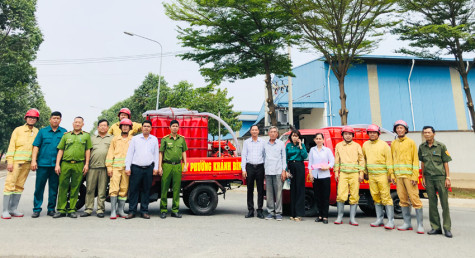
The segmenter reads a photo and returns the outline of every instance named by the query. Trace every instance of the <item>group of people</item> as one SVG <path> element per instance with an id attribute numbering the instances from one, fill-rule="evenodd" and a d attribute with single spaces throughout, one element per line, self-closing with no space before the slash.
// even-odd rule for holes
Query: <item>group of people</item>
<path id="1" fill-rule="evenodd" d="M 269 140 L 265 141 L 259 138 L 259 128 L 255 124 L 250 129 L 251 137 L 244 142 L 242 154 L 242 172 L 247 184 L 247 200 L 248 212 L 244 218 L 254 217 L 255 209 L 253 199 L 255 183 L 257 187 L 257 218 L 282 220 L 282 191 L 284 182 L 290 178 L 290 220 L 300 222 L 305 214 L 305 169 L 304 160 L 308 159 L 308 177 L 313 183 L 313 188 L 319 214 L 314 221 L 328 224 L 328 217 L 331 177 L 330 169 L 333 168 L 334 176 L 337 183 L 337 217 L 333 224 L 343 224 L 344 206 L 348 200 L 351 208 L 349 224 L 355 226 L 359 225 L 355 218 L 359 197 L 359 189 L 361 181 L 368 180 L 371 195 L 375 205 L 376 221 L 370 224 L 371 227 L 383 227 L 390 230 L 396 228 L 394 221 L 394 207 L 390 192 L 390 184 L 396 184 L 404 223 L 396 229 L 403 231 L 413 230 L 411 219 L 411 206 L 415 209 L 417 224 L 416 232 L 424 235 L 423 218 L 423 207 L 419 195 L 419 161 L 422 169 L 422 184 L 426 189 L 429 200 L 429 216 L 431 227 L 428 235 L 441 234 L 443 228 L 445 236 L 451 238 L 451 222 L 448 203 L 448 190 L 451 186 L 448 163 L 452 159 L 444 144 L 434 140 L 435 132 L 434 127 L 426 126 L 422 129 L 425 140 L 417 149 L 415 142 L 407 136 L 408 126 L 404 120 L 394 122 L 393 130 L 398 136 L 389 146 L 385 141 L 379 139 L 381 132 L 379 126 L 372 124 L 365 130 L 369 138 L 362 146 L 354 141 L 355 129 L 345 125 L 341 131 L 342 141 L 335 146 L 334 155 L 331 149 L 324 146 L 324 133 L 316 133 L 314 139 L 315 145 L 308 153 L 299 130 L 291 129 L 288 145 L 278 139 L 278 128 L 271 126 L 268 132 Z M 267 217 L 263 213 L 264 177 L 266 181 Z M 437 205 L 438 195 L 443 209 L 443 226 L 441 226 Z M 387 216 L 387 222 L 384 224 L 384 209 Z"/>
<path id="2" fill-rule="evenodd" d="M 4 189 L 2 219 L 25 216 L 17 208 L 30 170 L 36 171 L 36 179 L 32 218 L 38 218 L 42 210 L 43 197 L 46 184 L 48 181 L 48 196 L 47 215 L 56 218 L 65 217 L 78 218 L 76 206 L 80 188 L 84 176 L 86 180 L 86 208 L 81 217 L 92 216 L 95 196 L 97 190 L 97 217 L 103 218 L 108 184 L 111 204 L 111 220 L 120 217 L 131 219 L 136 216 L 138 203 L 140 196 L 140 217 L 150 219 L 148 208 L 153 175 L 162 175 L 161 188 L 160 217 L 164 220 L 167 216 L 167 198 L 170 185 L 173 181 L 173 203 L 171 213 L 172 217 L 181 218 L 179 211 L 179 197 L 183 162 L 186 170 L 186 153 L 187 147 L 184 137 L 178 134 L 179 123 L 176 119 L 170 122 L 170 134 L 163 137 L 159 149 L 158 138 L 151 134 L 152 122 L 147 120 L 141 124 L 130 121 L 131 113 L 129 109 L 123 108 L 118 113 L 119 121 L 111 126 L 104 118 L 97 123 L 97 135 L 92 135 L 82 130 L 84 119 L 78 116 L 74 119 L 73 130 L 68 132 L 60 126 L 62 115 L 57 111 L 51 113 L 49 126 L 39 130 L 34 127 L 40 116 L 38 109 L 29 109 L 24 118 L 26 123 L 13 131 L 6 156 L 8 170 Z M 127 215 L 124 211 L 125 201 L 129 199 L 129 211 Z"/>
<path id="3" fill-rule="evenodd" d="M 401 120 L 395 122 L 393 130 L 398 136 L 390 145 L 379 139 L 381 133 L 378 125 L 370 125 L 366 131 L 369 137 L 362 147 L 353 140 L 355 133 L 353 127 L 344 126 L 341 132 L 343 140 L 335 146 L 334 157 L 332 150 L 324 146 L 324 134 L 317 133 L 314 139 L 315 145 L 308 153 L 299 130 L 292 129 L 287 145 L 278 138 L 278 128 L 273 126 L 268 130 L 269 140 L 265 141 L 259 137 L 259 129 L 256 124 L 250 128 L 251 138 L 244 141 L 242 153 L 242 175 L 247 183 L 247 218 L 254 217 L 254 187 L 256 183 L 258 195 L 257 218 L 282 220 L 282 198 L 283 182 L 290 178 L 290 219 L 299 222 L 305 214 L 305 183 L 306 179 L 304 160 L 308 159 L 309 178 L 312 182 L 319 214 L 314 221 L 328 224 L 331 168 L 338 183 L 337 204 L 337 217 L 333 224 L 343 224 L 344 204 L 349 200 L 350 208 L 350 225 L 359 226 L 355 219 L 359 195 L 359 184 L 368 178 L 370 190 L 376 209 L 376 221 L 369 225 L 373 227 L 395 228 L 393 203 L 390 193 L 390 183 L 396 184 L 404 222 L 397 230 L 412 230 L 411 217 L 411 205 L 416 211 L 417 233 L 424 234 L 422 204 L 419 198 L 418 182 L 419 178 L 419 160 L 421 164 L 422 179 L 429 198 L 429 216 L 432 229 L 427 234 L 442 234 L 442 227 L 446 236 L 452 238 L 447 189 L 451 186 L 448 163 L 451 158 L 444 144 L 434 140 L 435 130 L 430 126 L 423 127 L 423 134 L 426 140 L 417 148 L 415 142 L 406 136 L 408 129 L 407 123 Z M 30 170 L 36 171 L 33 218 L 38 218 L 42 210 L 44 189 L 48 181 L 48 196 L 47 215 L 55 218 L 66 217 L 77 218 L 76 207 L 80 186 L 85 175 L 87 188 L 85 210 L 80 217 L 92 216 L 96 190 L 98 194 L 96 215 L 103 219 L 105 210 L 106 191 L 108 184 L 111 207 L 111 220 L 120 217 L 131 219 L 136 216 L 139 197 L 141 202 L 139 215 L 146 219 L 150 218 L 148 210 L 150 189 L 153 175 L 161 175 L 160 218 L 167 218 L 167 196 L 171 183 L 173 191 L 171 216 L 181 218 L 179 203 L 182 171 L 186 171 L 186 156 L 187 146 L 184 137 L 178 134 L 179 122 L 175 120 L 170 121 L 170 134 L 162 138 L 160 148 L 156 137 L 151 134 L 152 124 L 148 119 L 141 124 L 130 121 L 131 111 L 123 107 L 118 114 L 120 120 L 109 128 L 109 122 L 103 118 L 97 123 L 98 134 L 93 136 L 81 130 L 85 122 L 82 117 L 75 117 L 72 131 L 67 132 L 60 124 L 62 117 L 60 112 L 51 112 L 50 125 L 40 130 L 34 127 L 39 118 L 39 111 L 31 108 L 24 117 L 26 123 L 13 131 L 6 156 L 8 173 L 5 181 L 2 219 L 25 216 L 17 208 Z M 443 209 L 443 226 L 441 226 L 437 205 L 437 192 Z M 266 183 L 267 217 L 263 213 L 264 179 Z M 129 202 L 129 213 L 125 213 L 124 208 L 127 198 Z M 389 219 L 384 223 L 384 208 Z"/>

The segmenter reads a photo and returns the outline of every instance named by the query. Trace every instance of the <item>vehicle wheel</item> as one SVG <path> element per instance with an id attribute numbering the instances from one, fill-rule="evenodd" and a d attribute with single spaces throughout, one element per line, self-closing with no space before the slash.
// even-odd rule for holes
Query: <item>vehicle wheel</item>
<path id="1" fill-rule="evenodd" d="M 78 200 L 76 205 L 76 209 L 78 210 L 82 208 L 85 204 L 85 202 L 87 190 L 86 186 L 83 184 L 80 185 Z"/>
<path id="2" fill-rule="evenodd" d="M 317 215 L 318 211 L 316 201 L 313 190 L 309 189 L 305 189 L 305 216 L 308 217 L 313 217 Z"/>
<path id="3" fill-rule="evenodd" d="M 369 193 L 360 197 L 360 199 L 364 197 L 365 199 L 365 200 L 364 204 L 359 204 L 359 207 L 363 212 L 366 216 L 376 217 L 376 212 L 373 199 L 372 198 L 370 194 Z"/>
<path id="4" fill-rule="evenodd" d="M 400 200 L 398 196 L 396 191 L 394 191 L 391 193 L 391 197 L 393 201 L 394 211 L 394 218 L 397 219 L 403 219 L 402 213 L 402 209 L 400 205 Z"/>
<path id="5" fill-rule="evenodd" d="M 190 196 L 190 191 L 185 191 L 183 194 L 183 198 L 182 196 L 183 202 L 187 208 L 190 208 L 190 200 L 189 202 Z"/>
<path id="6" fill-rule="evenodd" d="M 87 189 L 83 182 L 79 188 L 78 200 L 76 204 L 76 210 L 78 210 L 82 208 L 85 204 L 85 201 Z M 68 190 L 68 192 L 67 196 L 68 202 L 66 206 L 66 209 L 69 209 L 70 190 Z"/>
<path id="7" fill-rule="evenodd" d="M 208 185 L 198 185 L 191 191 L 189 199 L 189 203 L 191 211 L 196 215 L 211 215 L 216 208 L 218 203 L 218 198 L 217 191 L 212 186 Z"/>

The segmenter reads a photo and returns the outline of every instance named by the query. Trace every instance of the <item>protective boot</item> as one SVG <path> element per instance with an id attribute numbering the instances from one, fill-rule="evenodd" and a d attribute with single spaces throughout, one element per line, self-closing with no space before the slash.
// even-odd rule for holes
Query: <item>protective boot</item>
<path id="1" fill-rule="evenodd" d="M 11 196 L 9 212 L 11 216 L 16 217 L 23 217 L 24 215 L 24 214 L 18 211 L 17 208 L 18 207 L 21 196 L 21 194 L 12 194 Z"/>
<path id="2" fill-rule="evenodd" d="M 338 202 L 337 203 L 337 213 L 338 211 L 337 220 L 333 223 L 336 224 L 343 224 L 342 219 L 343 219 L 344 207 L 344 203 Z"/>
<path id="3" fill-rule="evenodd" d="M 384 226 L 383 219 L 383 210 L 382 205 L 378 204 L 375 204 L 376 216 L 377 220 L 373 223 L 370 224 L 371 227 L 379 227 Z"/>
<path id="4" fill-rule="evenodd" d="M 417 229 L 417 233 L 420 234 L 424 234 L 423 219 L 423 209 L 421 208 L 419 209 L 415 209 L 416 213 L 417 225 L 418 223 Z"/>
<path id="5" fill-rule="evenodd" d="M 110 219 L 117 219 L 116 211 L 117 209 L 117 198 L 119 197 L 115 196 L 111 196 L 110 198 L 111 204 L 111 212 Z"/>
<path id="6" fill-rule="evenodd" d="M 384 226 L 385 229 L 391 229 L 391 230 L 395 228 L 394 219 L 394 206 L 392 205 L 386 205 L 386 212 L 388 219 L 388 221 Z"/>
<path id="7" fill-rule="evenodd" d="M 5 195 L 4 193 L 3 202 L 3 209 L 2 216 L 1 214 L 2 219 L 11 219 L 11 214 L 10 216 L 9 210 L 11 195 Z"/>
<path id="8" fill-rule="evenodd" d="M 357 208 L 357 205 L 355 204 L 351 205 L 350 206 L 350 225 L 354 226 L 358 226 L 359 224 L 355 221 L 355 217 Z"/>
<path id="9" fill-rule="evenodd" d="M 117 212 L 119 217 L 126 218 L 127 216 L 128 215 L 124 212 L 124 208 L 126 200 L 118 199 L 118 205 Z"/>
<path id="10" fill-rule="evenodd" d="M 402 226 L 398 227 L 398 230 L 402 231 L 413 230 L 413 228 L 411 224 L 411 207 L 409 206 L 407 207 L 400 207 L 402 208 L 402 212 L 404 223 Z"/>

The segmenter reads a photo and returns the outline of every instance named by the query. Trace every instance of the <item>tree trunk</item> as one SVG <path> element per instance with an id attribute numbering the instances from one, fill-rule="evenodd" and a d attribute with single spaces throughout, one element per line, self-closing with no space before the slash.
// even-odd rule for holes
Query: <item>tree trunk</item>
<path id="1" fill-rule="evenodd" d="M 460 72 L 463 82 L 463 87 L 466 95 L 467 101 L 467 106 L 469 110 L 470 115 L 472 122 L 471 126 L 475 133 L 475 113 L 474 106 L 471 94 L 467 77 L 468 77 L 467 73 L 465 72 Z"/>
<path id="2" fill-rule="evenodd" d="M 275 109 L 275 105 L 273 99 L 273 93 L 272 88 L 271 77 L 270 72 L 267 72 L 266 75 L 265 83 L 266 83 L 267 96 L 267 100 L 266 100 L 268 108 L 268 113 L 270 117 L 272 126 L 277 126 L 277 119 Z"/>
<path id="3" fill-rule="evenodd" d="M 348 113 L 349 112 L 346 107 L 346 95 L 344 87 L 344 82 L 345 78 L 344 77 L 342 78 L 338 78 L 340 95 L 339 97 L 341 101 L 341 109 L 339 110 L 339 114 L 341 118 L 341 124 L 343 125 L 347 125 L 347 121 Z"/>

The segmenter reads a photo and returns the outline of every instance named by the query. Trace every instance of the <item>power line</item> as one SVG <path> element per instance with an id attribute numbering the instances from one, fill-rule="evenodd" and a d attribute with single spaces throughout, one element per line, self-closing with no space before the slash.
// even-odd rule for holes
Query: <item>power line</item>
<path id="1" fill-rule="evenodd" d="M 114 62 L 118 62 L 131 61 L 151 59 L 160 58 L 159 52 L 154 54 L 148 54 L 125 56 L 109 57 L 89 58 L 67 59 L 51 59 L 37 60 L 33 62 L 36 65 L 67 65 L 74 64 L 72 65 L 83 64 L 107 63 Z M 166 57 L 175 56 L 179 54 L 185 53 L 187 51 L 177 51 L 173 52 L 166 52 L 161 56 Z"/>

